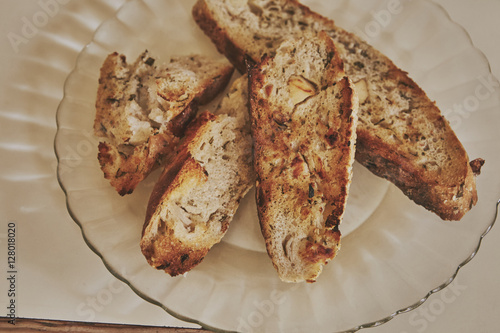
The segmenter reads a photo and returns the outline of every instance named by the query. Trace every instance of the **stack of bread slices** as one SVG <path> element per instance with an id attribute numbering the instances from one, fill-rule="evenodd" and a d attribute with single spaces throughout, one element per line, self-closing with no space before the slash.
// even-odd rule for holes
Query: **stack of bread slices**
<path id="1" fill-rule="evenodd" d="M 268 253 L 280 279 L 287 282 L 315 282 L 324 265 L 334 258 L 340 248 L 340 225 L 345 209 L 355 159 L 375 174 L 395 184 L 410 199 L 446 220 L 460 220 L 477 202 L 475 179 L 485 161 L 478 159 L 470 162 L 467 153 L 441 112 L 418 85 L 384 55 L 359 38 L 294 0 L 198 0 L 192 11 L 194 20 L 229 62 L 193 55 L 174 58 L 167 64 L 160 64 L 146 51 L 132 64 L 127 64 L 125 57 L 116 53 L 109 55 L 102 66 L 96 105 L 95 132 L 101 139 L 98 158 L 105 176 L 121 195 L 129 194 L 156 167 L 164 168 L 149 199 L 140 245 L 143 253 L 150 265 L 173 276 L 186 273 L 201 262 L 212 246 L 221 241 L 228 228 L 241 200 L 252 187 L 256 187 L 256 203 L 261 230 Z M 233 65 L 240 73 L 227 90 L 215 113 L 198 112 L 199 106 L 210 102 L 226 88 L 233 73 Z"/>

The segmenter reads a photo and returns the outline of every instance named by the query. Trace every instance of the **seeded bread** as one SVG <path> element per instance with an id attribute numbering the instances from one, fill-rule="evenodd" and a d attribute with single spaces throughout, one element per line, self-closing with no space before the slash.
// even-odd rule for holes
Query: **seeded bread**
<path id="1" fill-rule="evenodd" d="M 250 122 L 248 91 L 248 76 L 245 74 L 236 79 L 231 85 L 221 102 L 215 111 L 216 114 L 226 114 L 235 118 L 236 118 L 242 128 L 246 128 L 249 133 L 251 129 Z"/>
<path id="2" fill-rule="evenodd" d="M 356 159 L 378 176 L 386 178 L 400 188 L 408 197 L 446 220 L 459 220 L 477 201 L 474 172 L 469 164 L 469 158 L 464 148 L 434 102 L 429 99 L 419 86 L 385 56 L 355 35 L 336 26 L 333 21 L 321 16 L 295 0 L 198 0 L 192 11 L 195 20 L 201 28 L 212 40 L 220 52 L 226 56 L 241 73 L 246 71 L 246 59 L 258 63 L 263 55 L 273 55 L 283 40 L 324 30 L 333 38 L 344 62 L 346 73 L 355 84 L 360 99 L 359 122 L 357 129 L 358 141 Z"/>
<path id="3" fill-rule="evenodd" d="M 165 168 L 153 190 L 148 205 L 140 246 L 143 253 L 150 265 L 173 276 L 185 273 L 201 262 L 211 247 L 220 241 L 226 232 L 240 201 L 253 185 L 250 133 L 242 127 L 236 118 L 226 115 L 215 115 L 204 111 L 189 127 L 176 152 L 169 155 Z"/>
<path id="4" fill-rule="evenodd" d="M 140 182 L 156 167 L 160 164 L 163 157 L 174 148 L 187 125 L 196 114 L 198 106 L 208 102 L 227 85 L 234 69 L 227 61 L 216 61 L 199 55 L 174 58 L 167 64 L 157 65 L 155 59 L 146 51 L 132 64 L 128 64 L 125 57 L 115 52 L 107 57 L 101 69 L 96 105 L 96 115 L 94 125 L 95 135 L 103 139 L 99 145 L 98 158 L 106 179 L 109 179 L 120 195 L 130 194 Z"/>
<path id="5" fill-rule="evenodd" d="M 249 92 L 256 178 L 256 195 L 258 214 L 267 249 L 280 278 L 286 282 L 315 281 L 325 264 L 334 258 L 340 246 L 340 232 L 338 228 L 344 213 L 351 177 L 354 158 L 358 101 L 351 81 L 345 76 L 342 63 L 331 39 L 326 34 L 284 41 L 273 57 L 264 57 L 263 61 L 249 71 Z"/>

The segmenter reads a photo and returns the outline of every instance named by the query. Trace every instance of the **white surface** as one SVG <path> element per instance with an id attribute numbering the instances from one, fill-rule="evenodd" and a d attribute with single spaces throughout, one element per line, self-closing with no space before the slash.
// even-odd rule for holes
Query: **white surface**
<path id="1" fill-rule="evenodd" d="M 68 215 L 55 175 L 56 162 L 52 147 L 56 129 L 55 111 L 62 96 L 62 85 L 74 62 L 57 62 L 58 49 L 50 48 L 54 30 L 62 34 L 73 32 L 70 27 L 58 25 L 62 18 L 77 7 L 81 10 L 96 10 L 99 14 L 94 22 L 75 22 L 79 27 L 87 25 L 87 29 L 75 29 L 78 43 L 72 46 L 74 60 L 83 46 L 91 40 L 93 31 L 101 21 L 109 17 L 122 1 L 99 1 L 109 6 L 99 6 L 97 1 L 58 1 L 58 8 L 52 7 L 52 14 L 38 31 L 26 31 L 26 23 L 42 18 L 43 5 L 54 1 L 9 0 L 0 3 L 0 19 L 2 23 L 0 46 L 0 75 L 2 82 L 0 101 L 0 142 L 19 142 L 18 147 L 2 147 L 8 156 L 2 156 L 0 164 L 3 179 L 14 179 L 7 188 L 2 188 L 0 200 L 11 203 L 0 215 L 0 270 L 6 272 L 6 234 L 8 221 L 15 221 L 17 225 L 18 294 L 17 303 L 17 315 L 21 317 L 112 322 L 169 326 L 192 326 L 172 318 L 159 308 L 142 300 L 107 271 L 98 257 L 87 248 L 77 226 Z M 496 226 L 486 238 L 477 256 L 462 269 L 452 287 L 433 296 L 417 310 L 399 316 L 387 324 L 367 332 L 493 332 L 500 324 L 497 314 L 500 310 L 500 288 L 496 287 L 500 274 L 500 232 Z M 464 26 L 470 34 L 476 46 L 483 51 L 490 61 L 494 75 L 500 78 L 500 23 L 496 22 L 500 9 L 500 2 L 494 0 L 468 1 L 438 0 L 448 11 L 453 19 Z M 3 277 L 0 281 L 0 307 L 5 310 L 7 286 Z M 26 38 L 18 47 L 18 53 L 8 39 L 14 33 L 22 37 L 23 27 Z M 18 77 L 20 65 L 31 66 L 35 77 Z M 38 57 L 52 59 L 50 68 L 33 60 Z M 19 118 L 32 119 L 16 129 L 11 126 Z M 40 92 L 35 100 L 23 99 L 27 91 Z M 46 95 L 54 86 L 60 87 L 57 95 Z M 5 88 L 7 82 L 17 82 L 14 87 Z M 43 130 L 35 133 L 32 128 L 41 126 Z"/>

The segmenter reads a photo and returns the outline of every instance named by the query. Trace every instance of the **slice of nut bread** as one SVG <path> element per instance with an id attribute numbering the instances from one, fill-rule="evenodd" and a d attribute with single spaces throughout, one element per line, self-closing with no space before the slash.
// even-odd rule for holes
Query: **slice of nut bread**
<path id="1" fill-rule="evenodd" d="M 250 116 L 249 111 L 248 88 L 248 76 L 245 74 L 236 79 L 231 85 L 215 111 L 216 114 L 226 114 L 236 118 L 242 128 L 246 128 L 250 133 Z"/>
<path id="2" fill-rule="evenodd" d="M 208 112 L 203 112 L 190 125 L 176 152 L 169 155 L 165 168 L 153 190 L 148 205 L 140 246 L 143 253 L 150 265 L 173 276 L 185 273 L 201 262 L 212 246 L 219 242 L 227 230 L 241 200 L 253 185 L 252 154 L 250 133 L 242 127 L 236 118 L 226 115 L 214 115 Z"/>
<path id="3" fill-rule="evenodd" d="M 446 220 L 458 220 L 478 202 L 474 174 L 480 172 L 471 168 L 466 151 L 435 104 L 426 95 L 422 89 L 389 59 L 357 36 L 335 25 L 333 21 L 314 12 L 296 0 L 198 0 L 192 11 L 194 19 L 221 52 L 242 72 L 246 71 L 246 59 L 258 63 L 263 55 L 272 55 L 284 39 L 325 30 L 333 38 L 345 64 L 346 73 L 356 85 L 360 101 L 359 122 L 357 129 L 358 141 L 356 159 L 375 174 L 389 180 L 399 187 L 408 197 Z"/>
<path id="4" fill-rule="evenodd" d="M 101 69 L 96 104 L 96 115 L 94 123 L 95 135 L 103 139 L 99 146 L 98 158 L 106 179 L 110 180 L 112 186 L 122 195 L 131 193 L 139 183 L 160 163 L 165 154 L 171 151 L 182 135 L 187 125 L 194 117 L 200 104 L 207 103 L 226 87 L 234 69 L 227 61 L 217 61 L 200 55 L 172 58 L 168 64 L 157 65 L 155 60 L 146 50 L 134 63 L 128 64 L 125 57 L 115 52 L 106 58 Z"/>
<path id="5" fill-rule="evenodd" d="M 314 282 L 321 272 L 324 265 L 334 258 L 340 246 L 340 232 L 338 228 L 343 216 L 351 179 L 355 148 L 358 101 L 353 84 L 344 74 L 342 62 L 334 46 L 333 40 L 324 33 L 320 35 L 288 40 L 282 43 L 272 57 L 264 57 L 263 61 L 249 70 L 249 92 L 256 178 L 256 200 L 261 227 L 268 253 L 281 279 L 286 282 Z"/>

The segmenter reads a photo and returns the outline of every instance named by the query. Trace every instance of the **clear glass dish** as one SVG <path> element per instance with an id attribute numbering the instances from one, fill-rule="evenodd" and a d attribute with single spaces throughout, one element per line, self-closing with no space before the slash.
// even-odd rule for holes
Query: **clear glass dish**
<path id="1" fill-rule="evenodd" d="M 67 198 L 68 211 L 78 224 L 89 247 L 100 256 L 111 273 L 126 283 L 142 298 L 161 307 L 174 316 L 216 331 L 273 332 L 330 332 L 353 331 L 383 324 L 395 316 L 412 310 L 453 281 L 459 269 L 475 256 L 483 238 L 494 224 L 500 192 L 498 145 L 500 141 L 500 94 L 498 81 L 492 76 L 487 60 L 472 44 L 466 31 L 452 21 L 442 8 L 430 1 L 403 1 L 397 6 L 382 0 L 368 2 L 361 0 L 303 1 L 315 10 L 335 20 L 338 25 L 359 34 L 388 56 L 417 82 L 440 107 L 466 148 L 471 159 L 483 157 L 487 162 L 477 181 L 479 203 L 459 222 L 445 222 L 407 199 L 397 188 L 356 165 L 347 211 L 342 227 L 343 237 L 341 252 L 324 270 L 317 283 L 292 285 L 280 282 L 265 251 L 256 216 L 252 192 L 243 202 L 224 240 L 212 249 L 202 263 L 185 276 L 173 278 L 150 267 L 140 252 L 139 241 L 148 198 L 158 172 L 152 174 L 132 195 L 120 197 L 103 177 L 97 161 L 97 141 L 92 130 L 99 69 L 106 55 L 117 50 L 133 60 L 146 48 L 166 62 L 173 55 L 197 53 L 220 56 L 191 18 L 192 0 L 134 0 L 126 3 L 113 19 L 107 21 L 98 28 L 92 41 L 80 54 L 75 69 L 68 77 L 57 117 L 58 125 L 55 147 L 59 162 L 58 177 Z"/>

